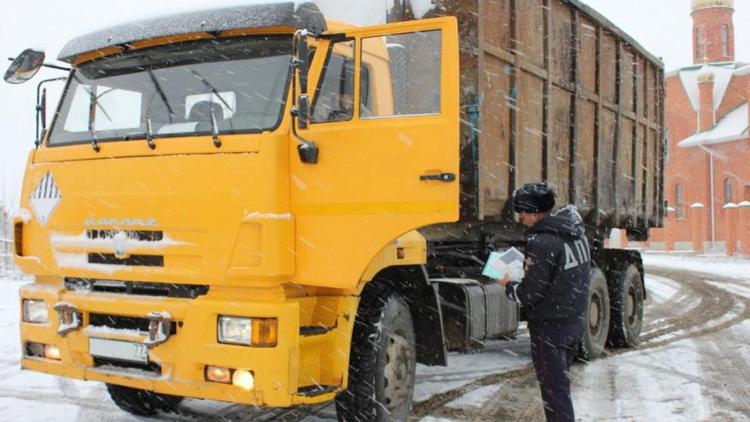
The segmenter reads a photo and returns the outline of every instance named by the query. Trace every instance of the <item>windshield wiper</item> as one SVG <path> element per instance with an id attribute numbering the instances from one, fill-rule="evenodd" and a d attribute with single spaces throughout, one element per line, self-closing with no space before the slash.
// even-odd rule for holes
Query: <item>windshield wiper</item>
<path id="1" fill-rule="evenodd" d="M 190 69 L 191 73 L 193 73 L 206 87 L 210 89 L 213 94 L 217 96 L 224 106 L 226 106 L 229 111 L 234 112 L 232 108 L 223 98 L 212 84 L 199 73 L 193 69 Z"/>
<path id="2" fill-rule="evenodd" d="M 146 124 L 146 138 L 147 144 L 152 151 L 156 148 L 156 144 L 153 141 L 152 128 L 152 124 L 150 114 L 150 107 L 147 113 Z"/>
<path id="3" fill-rule="evenodd" d="M 221 148 L 222 143 L 218 136 L 219 135 L 218 124 L 215 115 L 213 107 L 209 107 L 210 120 L 211 124 L 211 130 L 213 142 L 216 148 Z"/>
<path id="4" fill-rule="evenodd" d="M 97 104 L 96 95 L 92 90 L 88 90 L 90 98 L 89 116 L 88 127 L 91 137 L 91 145 L 93 150 L 98 153 L 100 151 L 100 147 L 97 140 L 95 132 L 94 124 L 94 120 L 95 112 Z"/>
<path id="5" fill-rule="evenodd" d="M 194 69 L 190 69 L 191 73 L 192 73 L 217 97 L 228 110 L 234 112 L 233 108 L 227 103 L 217 90 L 210 82 Z M 212 136 L 214 145 L 218 148 L 222 145 L 221 141 L 218 136 L 219 132 L 218 124 L 215 115 L 214 108 L 210 106 L 209 110 L 211 127 Z"/>
<path id="6" fill-rule="evenodd" d="M 95 131 L 90 125 L 89 130 L 89 131 L 91 135 L 91 145 L 93 150 L 98 153 L 101 149 L 96 138 Z"/>
<path id="7" fill-rule="evenodd" d="M 166 94 L 161 87 L 161 86 L 154 74 L 152 70 L 148 70 L 148 74 L 154 86 L 156 91 L 159 95 L 162 101 L 167 109 L 169 116 L 170 123 L 173 123 L 173 117 L 175 114 L 167 98 Z M 150 109 L 150 102 L 149 107 Z"/>

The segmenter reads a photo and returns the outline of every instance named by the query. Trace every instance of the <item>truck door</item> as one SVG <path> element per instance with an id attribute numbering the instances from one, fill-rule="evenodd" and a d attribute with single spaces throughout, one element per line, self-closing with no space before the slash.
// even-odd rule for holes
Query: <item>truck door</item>
<path id="1" fill-rule="evenodd" d="M 296 222 L 297 283 L 344 288 L 353 288 L 372 259 L 383 247 L 409 231 L 435 223 L 457 221 L 459 212 L 459 79 L 457 25 L 454 18 L 438 18 L 347 30 L 343 33 L 327 34 L 319 41 L 310 72 L 310 79 L 313 90 L 310 126 L 297 132 L 318 146 L 320 152 L 317 164 L 300 163 L 295 144 L 290 150 L 291 206 Z"/>

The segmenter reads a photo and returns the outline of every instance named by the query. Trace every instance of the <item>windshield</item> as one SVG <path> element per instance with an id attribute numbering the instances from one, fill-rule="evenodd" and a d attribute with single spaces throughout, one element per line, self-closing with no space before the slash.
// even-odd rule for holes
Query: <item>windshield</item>
<path id="1" fill-rule="evenodd" d="M 57 118 L 51 129 L 48 145 L 52 146 L 96 141 L 143 139 L 149 131 L 154 138 L 212 133 L 215 125 L 219 133 L 241 133 L 273 130 L 281 121 L 290 73 L 291 37 L 242 37 L 187 42 L 138 50 L 85 63 L 75 70 L 64 95 Z"/>

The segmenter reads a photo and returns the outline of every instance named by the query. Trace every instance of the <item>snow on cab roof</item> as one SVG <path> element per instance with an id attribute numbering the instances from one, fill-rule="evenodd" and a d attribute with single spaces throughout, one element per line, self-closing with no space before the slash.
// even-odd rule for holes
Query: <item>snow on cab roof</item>
<path id="1" fill-rule="evenodd" d="M 712 130 L 695 134 L 678 143 L 679 146 L 685 148 L 723 143 L 744 139 L 748 137 L 748 128 L 749 124 L 748 115 L 748 102 L 725 115 Z"/>
<path id="2" fill-rule="evenodd" d="M 133 41 L 199 32 L 217 32 L 236 29 L 255 28 L 278 26 L 286 26 L 298 29 L 305 28 L 315 32 L 322 32 L 326 30 L 325 19 L 316 4 L 309 2 L 290 2 L 245 5 L 211 9 L 146 19 L 93 32 L 73 39 L 64 46 L 58 56 L 59 60 L 72 63 L 78 55 L 108 47 L 125 45 Z"/>

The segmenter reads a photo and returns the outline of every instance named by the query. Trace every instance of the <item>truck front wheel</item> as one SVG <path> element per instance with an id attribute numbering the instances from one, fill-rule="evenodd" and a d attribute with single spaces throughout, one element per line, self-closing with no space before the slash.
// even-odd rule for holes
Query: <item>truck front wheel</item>
<path id="1" fill-rule="evenodd" d="M 639 343 L 643 320 L 644 294 L 640 271 L 635 266 L 630 264 L 612 289 L 611 308 L 612 312 L 609 339 L 609 345 L 616 347 L 633 347 Z"/>
<path id="2" fill-rule="evenodd" d="M 382 291 L 377 285 L 363 293 L 355 323 L 350 357 L 348 389 L 337 396 L 336 401 L 337 416 L 339 421 L 406 421 L 411 409 L 416 367 L 415 337 L 411 315 L 407 304 L 398 293 L 391 291 Z"/>
<path id="3" fill-rule="evenodd" d="M 602 271 L 598 268 L 593 268 L 591 272 L 591 279 L 588 297 L 588 303 L 584 328 L 584 333 L 581 351 L 578 356 L 583 360 L 589 361 L 597 358 L 602 354 L 606 343 L 610 325 L 610 310 L 609 297 L 606 279 Z"/>
<path id="4" fill-rule="evenodd" d="M 143 390 L 111 384 L 106 384 L 109 395 L 116 405 L 123 410 L 132 414 L 140 416 L 154 416 L 158 411 L 173 412 L 183 399 L 183 397 L 161 394 Z"/>

